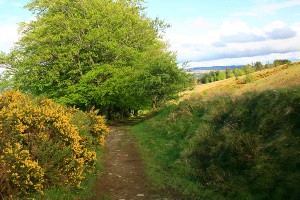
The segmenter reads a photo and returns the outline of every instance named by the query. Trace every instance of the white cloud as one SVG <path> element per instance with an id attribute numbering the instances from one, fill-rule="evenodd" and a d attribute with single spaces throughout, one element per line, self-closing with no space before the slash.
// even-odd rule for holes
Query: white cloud
<path id="1" fill-rule="evenodd" d="M 7 21 L 7 17 L 4 16 L 2 21 L 0 21 L 0 52 L 2 51 L 8 53 L 12 49 L 14 45 L 19 39 L 21 37 L 18 32 L 19 24 L 20 21 L 23 21 L 17 16 L 13 16 L 8 20 Z M 37 19 L 36 18 L 35 16 L 31 16 L 31 17 L 24 21 L 27 23 L 28 23 Z M 1 15 L 0 18 L 1 20 Z"/>
<path id="2" fill-rule="evenodd" d="M 18 25 L 14 24 L 4 24 L 0 25 L 0 51 L 9 52 L 11 48 L 12 48 L 14 43 L 17 42 L 18 38 L 18 33 L 17 28 L 18 30 Z"/>
<path id="3" fill-rule="evenodd" d="M 200 16 L 196 16 L 198 17 L 191 18 L 189 19 L 185 22 L 188 27 L 194 29 L 192 30 L 197 29 L 209 29 L 213 26 L 211 21 L 208 20 Z"/>
<path id="4" fill-rule="evenodd" d="M 280 2 L 276 2 L 273 0 L 261 1 L 263 0 L 258 0 L 254 6 L 250 8 L 249 8 L 245 11 L 234 13 L 233 16 L 258 16 L 268 14 L 273 14 L 280 10 L 296 6 L 300 6 L 300 1 L 298 0 L 287 0 Z"/>
<path id="5" fill-rule="evenodd" d="M 288 59 L 293 61 L 298 60 L 300 60 L 300 51 L 296 52 L 282 53 L 274 53 L 267 55 L 254 56 L 250 57 L 230 58 L 221 59 L 209 61 L 195 62 L 190 62 L 189 65 L 191 67 L 198 67 L 217 66 L 221 66 L 240 65 L 255 63 L 257 61 L 259 61 L 263 63 L 263 64 L 267 63 L 271 63 L 276 59 Z"/>
<path id="6" fill-rule="evenodd" d="M 277 3 L 279 2 L 272 2 L 265 5 L 258 9 L 258 12 L 262 12 L 273 13 L 277 11 L 282 9 L 291 7 L 296 6 L 300 6 L 300 1 L 298 0 L 286 0 L 282 2 Z"/>
<path id="7" fill-rule="evenodd" d="M 285 27 L 287 25 L 282 21 L 276 20 L 278 21 L 274 21 L 264 26 L 263 29 L 265 31 L 276 29 Z"/>
<path id="8" fill-rule="evenodd" d="M 299 35 L 300 33 L 300 22 L 293 24 L 293 26 L 291 26 L 292 30 L 296 31 L 296 33 L 297 31 Z"/>
<path id="9" fill-rule="evenodd" d="M 218 31 L 219 32 L 226 36 L 227 35 L 232 35 L 241 32 L 250 32 L 251 30 L 247 23 L 240 20 L 226 20 L 225 22 L 224 20 Z"/>
<path id="10" fill-rule="evenodd" d="M 250 28 L 245 22 L 243 29 L 239 29 L 239 26 L 232 26 L 232 24 L 220 28 L 220 32 L 222 33 L 219 37 L 219 41 L 213 43 L 214 46 L 219 47 L 223 47 L 227 45 L 227 43 L 237 43 L 258 42 L 268 40 L 286 39 L 291 38 L 296 36 L 296 29 L 293 29 L 281 21 L 276 21 L 266 25 L 263 29 L 255 28 L 256 27 Z M 230 29 L 235 30 L 235 31 L 224 33 L 225 32 L 221 30 L 224 29 Z"/>
<path id="11" fill-rule="evenodd" d="M 231 60 L 233 61 L 240 58 L 245 58 L 240 60 L 250 60 L 253 58 L 266 58 L 271 59 L 270 55 L 286 55 L 288 56 L 295 52 L 300 52 L 300 46 L 298 45 L 300 42 L 300 23 L 293 24 L 292 26 L 289 26 L 282 21 L 275 21 L 260 27 L 251 26 L 245 22 L 238 20 L 226 20 L 217 28 L 213 28 L 209 30 L 205 30 L 205 32 L 195 28 L 192 34 L 188 31 L 176 32 L 171 32 L 167 33 L 171 45 L 174 50 L 177 50 L 178 60 L 180 62 L 190 61 L 194 62 L 209 63 L 216 59 L 220 66 L 221 62 L 227 63 Z M 198 35 L 194 36 L 196 32 Z M 261 59 L 262 61 L 266 59 Z"/>
<path id="12" fill-rule="evenodd" d="M 293 30 L 289 27 L 285 27 L 281 28 L 274 29 L 271 31 L 267 32 L 269 38 L 272 39 L 276 40 L 277 39 L 284 39 L 291 38 L 295 36 L 296 36 L 296 31 Z"/>

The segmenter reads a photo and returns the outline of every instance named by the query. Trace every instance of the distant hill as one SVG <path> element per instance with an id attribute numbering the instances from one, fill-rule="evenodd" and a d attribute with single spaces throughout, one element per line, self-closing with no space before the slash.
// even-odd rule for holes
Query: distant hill
<path id="1" fill-rule="evenodd" d="M 190 95 L 199 95 L 203 93 L 209 93 L 210 95 L 205 96 L 213 96 L 217 95 L 225 96 L 230 94 L 234 94 L 239 95 L 246 92 L 253 91 L 263 91 L 268 89 L 281 88 L 289 87 L 300 86 L 300 61 L 294 63 L 288 67 L 285 65 L 280 66 L 255 72 L 250 75 L 256 80 L 248 84 L 244 84 L 243 81 L 245 78 L 245 76 L 241 76 L 237 78 L 232 78 L 214 82 L 205 84 L 200 84 L 196 86 L 192 91 L 187 91 L 181 94 L 186 97 L 182 99 L 190 98 Z M 198 71 L 192 71 L 192 73 L 207 73 L 210 71 L 200 70 Z"/>
<path id="2" fill-rule="evenodd" d="M 206 71 L 221 70 L 226 70 L 226 68 L 230 68 L 231 69 L 236 68 L 240 68 L 244 65 L 233 65 L 231 66 L 219 66 L 203 67 L 195 67 L 187 68 L 186 71 Z"/>

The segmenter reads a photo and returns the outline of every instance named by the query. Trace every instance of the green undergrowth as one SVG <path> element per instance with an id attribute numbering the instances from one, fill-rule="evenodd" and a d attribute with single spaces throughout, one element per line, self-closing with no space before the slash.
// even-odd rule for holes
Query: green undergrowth
<path id="1" fill-rule="evenodd" d="M 172 105 L 162 110 L 155 116 L 150 119 L 138 124 L 131 129 L 133 133 L 139 142 L 139 146 L 146 164 L 147 173 L 155 188 L 176 190 L 184 199 L 298 199 L 300 195 L 300 173 L 299 169 L 300 165 L 300 87 L 287 89 L 271 90 L 260 93 L 247 93 L 239 97 L 216 97 L 208 101 L 194 98 L 182 102 L 178 105 Z"/>

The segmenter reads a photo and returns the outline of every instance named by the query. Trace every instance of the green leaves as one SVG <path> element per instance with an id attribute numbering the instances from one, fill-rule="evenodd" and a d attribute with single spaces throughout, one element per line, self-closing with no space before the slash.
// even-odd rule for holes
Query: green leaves
<path id="1" fill-rule="evenodd" d="M 160 100 L 169 98 L 182 89 L 182 82 L 188 80 L 185 74 L 177 68 L 175 55 L 167 50 L 167 45 L 161 40 L 160 32 L 169 26 L 158 19 L 152 20 L 143 14 L 142 0 L 92 0 L 86 1 L 80 0 L 76 1 L 66 0 L 35 0 L 25 6 L 36 14 L 36 20 L 21 25 L 20 30 L 23 35 L 15 48 L 11 53 L 12 60 L 11 64 L 14 72 L 12 86 L 27 92 L 39 95 L 44 95 L 57 101 L 87 109 L 91 105 L 101 108 L 103 112 L 112 108 L 116 110 L 129 109 L 140 109 L 149 107 L 153 98 Z"/>

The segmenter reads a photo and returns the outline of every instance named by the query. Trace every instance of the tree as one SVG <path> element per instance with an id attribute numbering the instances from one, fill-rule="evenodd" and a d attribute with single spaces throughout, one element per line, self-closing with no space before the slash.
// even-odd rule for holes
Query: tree
<path id="1" fill-rule="evenodd" d="M 158 103 L 163 102 L 167 100 L 175 98 L 177 96 L 178 92 L 185 88 L 192 83 L 190 78 L 184 73 L 180 73 L 181 70 L 177 67 L 176 59 L 175 55 L 171 52 L 167 52 L 162 55 L 160 51 L 157 50 L 161 48 L 155 48 L 151 50 L 151 54 L 145 54 L 143 60 L 148 60 L 148 63 L 143 65 L 143 69 L 138 76 L 138 83 L 135 89 L 141 93 L 145 92 L 147 93 L 140 96 L 145 96 L 150 97 L 153 109 L 157 107 Z M 144 88 L 138 88 L 143 84 Z"/>
<path id="2" fill-rule="evenodd" d="M 247 64 L 248 65 L 244 65 L 241 69 L 246 73 L 244 74 L 249 74 L 255 71 L 255 70 L 251 65 Z"/>
<path id="3" fill-rule="evenodd" d="M 229 78 L 231 78 L 231 71 L 229 67 L 228 68 L 227 66 L 225 72 L 227 80 Z"/>
<path id="4" fill-rule="evenodd" d="M 236 77 L 240 76 L 245 75 L 245 72 L 242 70 L 238 68 L 234 68 L 233 71 L 233 73 L 235 76 Z"/>
<path id="5" fill-rule="evenodd" d="M 273 67 L 273 65 L 269 63 L 266 63 L 264 67 L 265 69 L 269 69 Z"/>
<path id="6" fill-rule="evenodd" d="M 260 71 L 264 69 L 264 68 L 261 62 L 257 61 L 254 65 L 256 71 Z"/>
<path id="7" fill-rule="evenodd" d="M 139 80 L 146 74 L 149 79 L 162 82 L 166 92 L 160 94 L 159 100 L 172 96 L 187 85 L 183 82 L 188 81 L 187 75 L 175 65 L 174 53 L 168 51 L 167 45 L 161 40 L 163 30 L 169 26 L 158 19 L 153 20 L 144 15 L 142 4 L 144 0 L 91 0 L 87 1 L 81 0 L 76 1 L 68 0 L 34 0 L 25 7 L 36 14 L 36 20 L 21 25 L 20 29 L 23 36 L 12 51 L 10 65 L 14 68 L 8 72 L 13 74 L 12 83 L 14 87 L 36 95 L 43 95 L 69 105 L 75 105 L 83 109 L 87 109 L 93 106 L 99 108 L 104 112 L 119 112 L 130 109 L 140 109 L 149 106 L 157 87 L 148 87 L 147 83 Z M 169 77 L 164 79 L 152 69 L 158 68 L 161 61 L 164 67 L 164 75 Z"/>
<path id="8" fill-rule="evenodd" d="M 274 59 L 273 64 L 275 67 L 280 65 L 289 64 L 287 65 L 291 64 L 291 61 L 286 59 L 281 59 L 283 60 L 278 59 L 276 60 L 275 61 Z"/>
<path id="9" fill-rule="evenodd" d="M 226 75 L 224 71 L 218 71 L 218 72 L 217 80 L 220 81 L 218 80 L 222 80 L 226 79 Z"/>
<path id="10" fill-rule="evenodd" d="M 199 82 L 204 84 L 209 83 L 209 74 L 208 73 L 204 73 L 200 78 L 198 81 Z"/>
<path id="11" fill-rule="evenodd" d="M 0 92 L 1 92 L 9 88 L 10 88 L 10 74 L 6 73 L 7 70 L 11 69 L 11 66 L 9 64 L 9 55 L 3 52 L 0 52 Z"/>

